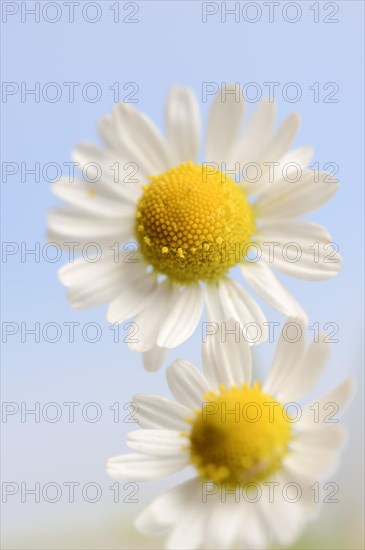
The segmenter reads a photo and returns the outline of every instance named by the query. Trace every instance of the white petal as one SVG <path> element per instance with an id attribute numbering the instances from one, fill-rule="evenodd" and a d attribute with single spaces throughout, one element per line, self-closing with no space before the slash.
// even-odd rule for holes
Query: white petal
<path id="1" fill-rule="evenodd" d="M 185 512 L 190 507 L 190 503 L 199 497 L 201 483 L 195 478 L 174 487 L 154 500 L 137 518 L 135 524 L 138 530 L 147 535 L 152 536 L 160 534 L 164 532 L 172 526 L 178 523 Z"/>
<path id="2" fill-rule="evenodd" d="M 200 127 L 200 120 L 199 107 L 195 95 L 191 89 L 181 87 L 173 86 L 168 96 L 166 105 L 165 116 L 166 136 L 167 140 L 170 145 L 176 163 L 191 161 L 194 162 L 197 157 L 199 147 Z"/>
<path id="3" fill-rule="evenodd" d="M 284 120 L 275 132 L 262 156 L 267 162 L 277 162 L 288 151 L 292 144 L 298 131 L 300 123 L 300 116 L 296 113 L 290 113 Z"/>
<path id="4" fill-rule="evenodd" d="M 298 182 L 285 181 L 284 179 L 277 182 L 260 196 L 255 205 L 255 210 L 258 218 L 265 220 L 271 220 L 296 217 L 307 213 L 320 207 L 331 199 L 337 191 L 338 187 L 338 181 L 326 173 L 322 172 L 318 174 L 319 182 L 315 181 L 315 173 L 310 170 L 305 170 Z"/>
<path id="5" fill-rule="evenodd" d="M 232 152 L 231 162 L 239 161 L 242 167 L 251 162 L 258 163 L 262 160 L 262 156 L 268 143 L 271 138 L 273 125 L 275 117 L 275 104 L 264 98 L 257 106 L 248 122 L 247 126 L 244 129 L 242 137 Z M 256 192 L 253 185 L 251 190 L 254 194 Z M 246 189 L 246 183 L 244 183 Z"/>
<path id="6" fill-rule="evenodd" d="M 215 324 L 220 323 L 225 320 L 225 315 L 221 301 L 219 295 L 218 284 L 210 284 L 205 287 L 205 298 L 206 310 L 207 322 Z"/>
<path id="7" fill-rule="evenodd" d="M 272 502 L 267 498 L 260 499 L 259 504 L 263 517 L 272 538 L 280 544 L 285 546 L 292 545 L 299 536 L 307 519 L 301 499 L 296 502 L 287 501 L 283 498 L 275 497 Z M 281 487 L 277 487 L 278 491 L 282 488 L 282 482 Z"/>
<path id="8" fill-rule="evenodd" d="M 276 277 L 268 266 L 262 260 L 255 263 L 244 262 L 241 266 L 241 270 L 244 277 L 252 288 L 272 307 L 287 317 L 293 316 L 307 320 L 307 316 L 295 299 Z"/>
<path id="9" fill-rule="evenodd" d="M 281 220 L 267 223 L 257 230 L 255 240 L 262 250 L 262 258 L 273 267 L 286 274 L 309 280 L 320 280 L 335 276 L 341 267 L 341 257 L 337 254 L 332 254 L 334 248 L 331 242 L 331 238 L 327 231 L 321 226 L 311 222 L 295 220 Z M 270 258 L 270 242 L 273 251 Z"/>
<path id="10" fill-rule="evenodd" d="M 228 160 L 232 148 L 238 136 L 243 116 L 244 108 L 244 100 L 240 89 L 237 84 L 237 95 L 234 93 L 226 93 L 230 90 L 235 89 L 236 84 L 228 84 L 218 92 L 213 100 L 209 114 L 206 141 L 206 161 L 220 163 Z"/>
<path id="11" fill-rule="evenodd" d="M 132 163 L 130 158 L 126 157 L 122 157 L 119 153 L 101 148 L 91 143 L 85 142 L 81 142 L 75 148 L 72 153 L 72 157 L 75 162 L 79 163 L 81 169 L 86 171 L 87 177 L 96 181 L 92 186 L 98 190 L 111 198 L 118 198 L 131 203 L 135 204 L 142 192 L 142 185 L 146 180 L 148 173 L 144 172 L 140 166 Z"/>
<path id="12" fill-rule="evenodd" d="M 169 350 L 165 348 L 161 348 L 157 346 L 143 353 L 143 365 L 147 372 L 155 372 L 161 368 L 164 361 L 167 355 Z"/>
<path id="13" fill-rule="evenodd" d="M 287 384 L 287 380 L 292 376 L 292 372 L 297 369 L 298 365 L 302 363 L 305 352 L 305 327 L 302 321 L 296 318 L 288 318 L 285 323 L 279 337 L 271 367 L 267 377 L 263 385 L 263 391 L 273 395 L 283 391 Z M 287 401 L 284 398 L 284 403 Z"/>
<path id="14" fill-rule="evenodd" d="M 320 398 L 314 400 L 303 409 L 301 418 L 297 425 L 304 429 L 312 429 L 315 427 L 320 427 L 324 424 L 334 423 L 338 422 L 338 417 L 352 397 L 355 387 L 353 380 L 350 378 L 344 381 L 332 390 Z"/>
<path id="15" fill-rule="evenodd" d="M 126 479 L 132 481 L 148 481 L 162 478 L 183 469 L 188 464 L 188 457 L 182 454 L 178 457 L 157 457 L 141 454 L 127 454 L 111 458 L 108 462 L 107 467 L 107 473 L 111 476 L 117 479 Z"/>
<path id="16" fill-rule="evenodd" d="M 257 344 L 266 340 L 268 335 L 268 330 L 266 324 L 266 318 L 261 309 L 251 296 L 246 292 L 240 284 L 233 280 L 228 278 L 219 282 L 218 290 L 225 318 L 230 318 L 239 322 L 242 327 L 244 327 L 245 333 L 247 328 L 247 338 L 249 342 Z"/>
<path id="17" fill-rule="evenodd" d="M 296 163 L 301 170 L 304 170 L 308 165 L 312 158 L 314 153 L 314 149 L 310 146 L 306 145 L 290 150 L 281 157 L 280 161 L 280 165 L 277 170 L 274 171 L 275 174 L 279 174 L 285 173 L 286 177 L 292 177 L 294 180 L 297 173 L 297 167 L 289 165 Z"/>
<path id="18" fill-rule="evenodd" d="M 201 547 L 205 535 L 204 528 L 204 522 L 206 511 L 197 500 L 191 500 L 189 506 L 185 510 L 179 521 L 175 523 L 171 533 L 169 535 L 166 542 L 166 550 L 195 550 Z"/>
<path id="19" fill-rule="evenodd" d="M 181 436 L 180 432 L 173 430 L 144 429 L 142 430 L 138 430 L 128 433 L 127 445 L 131 448 L 142 453 L 155 456 L 155 457 L 162 456 L 178 457 L 186 453 L 184 445 L 186 449 L 187 440 Z"/>
<path id="20" fill-rule="evenodd" d="M 199 284 L 187 286 L 177 293 L 176 298 L 160 329 L 157 340 L 157 345 L 161 347 L 172 348 L 176 347 L 188 339 L 195 330 L 201 316 L 203 307 L 203 293 Z"/>
<path id="21" fill-rule="evenodd" d="M 120 272 L 120 266 L 113 254 L 109 251 L 103 251 L 100 259 L 94 262 L 87 261 L 87 259 L 79 258 L 62 266 L 58 272 L 58 276 L 62 284 L 66 286 L 80 285 L 81 286 L 89 283 L 92 279 L 104 276 L 110 272 Z"/>
<path id="22" fill-rule="evenodd" d="M 67 293 L 67 297 L 72 308 L 81 309 L 98 306 L 102 304 L 106 304 L 116 296 L 120 290 L 121 282 L 119 277 L 115 278 L 105 277 L 102 279 L 94 279 L 92 283 L 88 286 L 79 286 L 79 285 L 70 287 Z"/>
<path id="23" fill-rule="evenodd" d="M 278 241 L 283 244 L 294 241 L 299 242 L 303 246 L 308 247 L 317 241 L 323 244 L 330 241 L 331 237 L 327 230 L 322 226 L 313 222 L 287 219 L 285 220 L 278 220 L 266 222 L 262 227 L 258 228 L 256 234 L 260 239 L 261 243 L 265 240 L 272 241 Z"/>
<path id="24" fill-rule="evenodd" d="M 136 403 L 137 409 L 136 417 L 142 428 L 147 428 L 168 429 L 182 431 L 186 430 L 187 426 L 186 419 L 191 415 L 191 411 L 180 404 L 160 396 L 148 395 L 141 395 L 143 394 L 134 396 L 134 402 Z"/>
<path id="25" fill-rule="evenodd" d="M 201 407 L 204 397 L 202 396 L 210 390 L 209 385 L 204 375 L 193 365 L 189 362 L 181 359 L 177 360 L 167 369 L 166 374 L 168 384 L 170 389 L 176 400 L 189 409 L 193 410 L 198 407 Z"/>
<path id="26" fill-rule="evenodd" d="M 156 347 L 159 333 L 164 322 L 177 298 L 178 292 L 178 287 L 174 286 L 172 287 L 166 283 L 158 284 L 155 291 L 149 300 L 147 307 L 140 312 L 135 319 L 135 323 L 139 326 L 138 333 L 137 342 L 131 342 L 129 346 L 132 350 L 142 352 L 148 351 Z"/>
<path id="27" fill-rule="evenodd" d="M 114 261 L 114 257 L 109 253 L 101 257 L 99 261 L 90 263 L 82 258 L 67 264 L 60 269 L 58 273 L 60 280 L 65 286 L 69 287 L 68 294 L 68 298 L 72 307 L 80 309 L 81 308 L 93 307 L 110 301 L 119 293 L 123 285 L 123 274 L 121 266 Z"/>
<path id="28" fill-rule="evenodd" d="M 140 313 L 143 309 L 147 307 L 157 289 L 157 283 L 155 277 L 151 274 L 146 272 L 145 264 L 139 263 L 131 263 L 129 264 L 124 264 L 124 275 L 125 279 L 124 284 L 118 296 L 110 304 L 107 314 L 107 320 L 111 323 L 120 323 Z"/>
<path id="29" fill-rule="evenodd" d="M 303 433 L 297 436 L 298 439 L 291 444 L 289 453 L 283 460 L 283 465 L 288 474 L 296 481 L 306 480 L 317 481 L 332 474 L 337 466 L 340 448 L 342 447 L 344 439 L 344 433 L 340 426 L 333 426 L 329 428 L 318 428 L 306 433 Z M 320 434 L 317 438 L 316 433 Z"/>
<path id="30" fill-rule="evenodd" d="M 263 520 L 262 513 L 258 505 L 249 502 L 247 503 L 243 502 L 238 504 L 242 507 L 240 521 L 241 519 L 241 525 L 238 531 L 238 544 L 240 548 L 247 550 L 261 550 L 269 547 L 269 531 L 265 525 Z"/>
<path id="31" fill-rule="evenodd" d="M 171 154 L 168 144 L 159 131 L 149 118 L 129 104 L 123 103 L 117 103 L 113 110 L 113 121 L 114 129 L 122 155 L 131 161 L 137 163 L 140 167 L 143 173 L 150 175 L 158 174 L 171 167 Z"/>
<path id="32" fill-rule="evenodd" d="M 222 323 L 221 330 L 215 334 L 207 335 L 207 340 L 202 346 L 202 360 L 204 372 L 211 386 L 216 389 L 221 383 L 227 387 L 240 386 L 245 382 L 250 384 L 252 371 L 252 361 L 249 343 L 236 328 L 234 321 L 228 319 L 227 323 Z"/>
<path id="33" fill-rule="evenodd" d="M 304 476 L 293 478 L 284 466 L 275 476 L 274 479 L 279 483 L 277 496 L 279 495 L 282 500 L 286 501 L 289 499 L 286 497 L 292 494 L 292 497 L 295 501 L 295 495 L 301 496 L 300 497 L 297 503 L 300 506 L 295 506 L 298 518 L 302 517 L 303 524 L 314 517 L 319 510 L 321 503 L 316 503 L 314 498 L 313 489 L 308 482 L 308 478 Z M 300 487 L 289 487 L 294 482 Z M 288 484 L 290 485 L 283 490 L 282 489 Z M 288 505 L 292 504 L 289 500 Z"/>
<path id="34" fill-rule="evenodd" d="M 276 255 L 274 262 L 270 264 L 273 268 L 278 270 L 283 273 L 300 279 L 316 281 L 329 279 L 337 275 L 342 266 L 342 259 L 330 243 L 326 244 L 326 252 L 321 254 L 322 258 L 319 256 L 319 261 L 315 261 L 313 257 L 313 252 L 307 252 L 296 242 L 291 241 L 291 244 L 284 250 L 278 246 L 275 253 Z M 288 261 L 288 256 L 290 260 L 298 258 L 298 261 Z M 263 258 L 267 259 L 267 255 L 263 255 Z M 326 256 L 330 257 L 327 263 Z"/>
<path id="35" fill-rule="evenodd" d="M 262 162 L 254 175 L 252 181 L 243 179 L 241 182 L 247 195 L 257 194 L 261 194 L 273 187 L 279 181 L 284 177 L 293 181 L 300 177 L 302 173 L 306 168 L 313 155 L 313 148 L 308 146 L 303 146 L 289 151 L 273 164 L 268 160 Z M 256 180 L 258 176 L 258 182 Z"/>
<path id="36" fill-rule="evenodd" d="M 290 476 L 295 480 L 302 480 L 305 478 L 312 483 L 318 482 L 334 473 L 338 463 L 338 459 L 337 454 L 332 451 L 325 453 L 318 453 L 314 452 L 313 454 L 298 452 L 290 452 L 283 460 L 283 466 Z"/>
<path id="37" fill-rule="evenodd" d="M 277 397 L 281 402 L 294 401 L 299 399 L 311 391 L 317 382 L 325 368 L 329 354 L 330 348 L 330 344 L 326 342 L 326 334 L 320 333 L 318 342 L 312 341 L 308 347 L 304 355 L 298 356 L 296 361 L 290 370 L 288 369 L 284 384 L 277 388 Z"/>
<path id="38" fill-rule="evenodd" d="M 242 502 L 236 503 L 233 495 L 230 495 L 225 502 L 215 502 L 207 519 L 206 526 L 205 541 L 204 548 L 225 550 L 228 548 L 236 547 L 235 543 L 239 535 L 245 527 L 249 531 L 248 519 L 246 513 L 249 506 Z"/>
<path id="39" fill-rule="evenodd" d="M 117 142 L 112 122 L 112 116 L 108 114 L 100 118 L 98 124 L 98 130 L 100 135 L 108 149 L 115 151 L 116 146 Z"/>
<path id="40" fill-rule="evenodd" d="M 122 224 L 124 218 L 131 219 L 135 213 L 135 206 L 133 203 L 120 200 L 103 194 L 103 189 L 80 180 L 76 180 L 72 183 L 66 178 L 62 178 L 53 185 L 52 190 L 55 195 L 69 204 L 81 210 L 86 213 L 92 214 L 99 218 L 115 219 Z"/>
<path id="41" fill-rule="evenodd" d="M 272 170 L 274 170 L 274 175 L 280 173 L 280 160 L 288 151 L 295 137 L 298 130 L 300 121 L 299 116 L 295 113 L 291 113 L 283 122 L 266 144 L 266 147 L 260 149 L 260 153 L 256 151 L 256 158 L 250 159 L 250 162 L 254 162 L 258 163 L 260 168 L 258 181 L 251 181 L 246 179 L 243 184 L 247 194 L 261 194 L 266 188 L 270 187 L 270 181 L 272 177 Z M 284 174 L 287 179 L 289 178 L 284 170 Z M 279 166 L 271 164 L 273 163 L 279 163 Z"/>
<path id="42" fill-rule="evenodd" d="M 51 209 L 48 214 L 49 240 L 56 243 L 78 242 L 83 246 L 92 243 L 105 248 L 112 246 L 116 243 L 122 243 L 132 236 L 133 230 L 133 218 L 123 220 L 123 222 L 113 219 L 99 218 L 93 215 L 86 215 L 81 210 L 68 207 Z"/>
<path id="43" fill-rule="evenodd" d="M 115 297 L 119 293 L 121 284 L 119 280 L 104 279 L 94 281 L 94 283 L 88 287 L 72 287 L 68 289 L 67 296 L 68 300 L 72 308 L 77 309 L 81 309 L 95 307 L 107 303 Z"/>
<path id="44" fill-rule="evenodd" d="M 302 452 L 307 455 L 315 454 L 324 452 L 327 453 L 330 449 L 335 450 L 339 449 L 343 446 L 345 439 L 345 434 L 343 426 L 332 424 L 322 425 L 320 427 L 298 433 L 290 444 L 290 448 L 298 452 Z"/>

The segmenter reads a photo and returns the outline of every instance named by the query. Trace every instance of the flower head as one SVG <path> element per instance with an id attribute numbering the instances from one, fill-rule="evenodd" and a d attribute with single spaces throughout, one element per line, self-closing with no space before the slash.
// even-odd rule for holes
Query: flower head
<path id="1" fill-rule="evenodd" d="M 167 381 L 176 401 L 157 396 L 141 395 L 134 397 L 138 408 L 137 418 L 143 429 L 131 432 L 128 437 L 128 446 L 139 452 L 115 457 L 108 462 L 108 471 L 113 477 L 137 481 L 159 479 L 189 466 L 194 468 L 196 476 L 159 497 L 137 518 L 137 527 L 148 535 L 167 534 L 167 548 L 265 548 L 274 543 L 286 545 L 293 543 L 318 507 L 313 492 L 314 485 L 330 474 L 336 464 L 339 450 L 343 442 L 343 431 L 335 418 L 328 424 L 328 403 L 336 404 L 338 411 L 347 403 L 352 391 L 352 382 L 349 378 L 314 403 L 299 405 L 298 401 L 311 390 L 324 369 L 328 354 L 328 347 L 322 334 L 320 340 L 307 346 L 303 338 L 304 328 L 300 322 L 289 319 L 288 327 L 295 322 L 302 332 L 302 338 L 288 340 L 287 331 L 282 332 L 269 374 L 263 384 L 253 380 L 250 348 L 245 340 L 222 342 L 218 334 L 211 336 L 203 347 L 203 373 L 187 361 L 179 360 L 167 369 Z"/>
<path id="2" fill-rule="evenodd" d="M 247 200 L 243 190 L 230 178 L 220 172 L 209 175 L 207 167 L 190 163 L 184 163 L 170 170 L 159 176 L 154 176 L 150 184 L 146 186 L 137 206 L 136 235 L 142 255 L 155 269 L 159 273 L 167 275 L 170 280 L 182 284 L 219 281 L 237 262 L 237 254 L 222 254 L 222 250 L 236 251 L 236 245 L 243 250 L 249 244 L 254 231 L 254 216 L 252 208 Z"/>
<path id="3" fill-rule="evenodd" d="M 82 169 L 84 178 L 74 181 L 61 180 L 55 183 L 53 192 L 68 204 L 49 213 L 49 239 L 67 248 L 81 252 L 83 256 L 60 269 L 60 281 L 68 287 L 68 296 L 72 307 L 81 308 L 108 303 L 107 319 L 114 324 L 134 317 L 138 327 L 138 342 L 130 342 L 130 348 L 144 353 L 145 367 L 153 371 L 160 367 L 167 350 L 184 342 L 196 329 L 205 302 L 208 321 L 221 322 L 230 316 L 242 325 L 253 321 L 261 327 L 260 343 L 268 337 L 264 314 L 258 305 L 239 283 L 230 277 L 230 269 L 238 265 L 246 282 L 274 308 L 285 315 L 306 318 L 304 311 L 272 272 L 272 267 L 286 274 L 309 280 L 325 279 L 334 276 L 340 268 L 340 258 L 327 247 L 332 238 L 322 226 L 296 218 L 321 206 L 337 191 L 338 181 L 326 174 L 307 169 L 313 150 L 306 146 L 289 151 L 299 126 L 299 116 L 290 114 L 277 129 L 273 130 L 275 105 L 266 99 L 260 103 L 240 135 L 244 106 L 243 98 L 221 92 L 215 98 L 209 115 L 204 162 L 197 164 L 200 135 L 199 109 L 193 92 L 186 88 L 173 87 L 168 97 L 166 108 L 166 136 L 162 135 L 149 119 L 129 104 L 117 103 L 111 115 L 101 119 L 99 129 L 105 145 L 101 147 L 83 143 L 76 147 L 73 157 Z M 85 257 L 84 250 L 90 242 L 96 253 L 94 258 Z M 254 258 L 249 256 L 253 246 Z"/>

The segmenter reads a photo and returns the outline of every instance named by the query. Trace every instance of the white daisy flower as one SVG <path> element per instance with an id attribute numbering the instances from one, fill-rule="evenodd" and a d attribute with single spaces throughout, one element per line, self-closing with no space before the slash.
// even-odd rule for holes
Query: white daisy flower
<path id="1" fill-rule="evenodd" d="M 156 480 L 190 466 L 195 467 L 195 476 L 159 497 L 143 511 L 136 521 L 137 528 L 149 535 L 167 535 L 166 547 L 171 549 L 220 548 L 263 549 L 274 543 L 289 545 L 299 536 L 306 523 L 318 509 L 317 501 L 323 501 L 323 493 L 317 498 L 314 491 L 323 491 L 321 480 L 333 471 L 343 439 L 343 432 L 334 415 L 347 403 L 352 392 L 352 380 L 348 379 L 314 402 L 301 406 L 296 402 L 312 389 L 323 370 L 327 359 L 328 347 L 321 336 L 318 343 L 305 344 L 303 337 L 294 343 L 282 335 L 278 343 L 271 368 L 263 385 L 251 379 L 252 369 L 250 348 L 246 341 L 222 343 L 216 334 L 203 347 L 203 373 L 186 360 L 178 360 L 166 370 L 168 385 L 176 401 L 153 395 L 139 395 L 134 398 L 138 408 L 137 418 L 143 429 L 129 433 L 127 445 L 139 453 L 118 456 L 108 461 L 108 473 L 115 478 L 137 481 Z"/>
<path id="2" fill-rule="evenodd" d="M 327 245 L 332 239 L 322 226 L 296 218 L 323 205 L 335 194 L 339 182 L 325 173 L 316 174 L 307 167 L 313 152 L 311 147 L 305 146 L 289 151 L 299 126 L 299 117 L 295 113 L 288 116 L 277 129 L 273 130 L 275 105 L 266 99 L 260 103 L 240 135 L 245 101 L 231 94 L 218 93 L 210 110 L 205 143 L 206 164 L 197 164 L 200 135 L 199 107 L 193 92 L 187 88 L 173 87 L 168 97 L 165 116 L 166 136 L 162 135 L 152 121 L 129 104 L 117 103 L 111 115 L 101 119 L 99 129 L 105 147 L 84 143 L 76 147 L 72 157 L 81 167 L 88 181 L 63 179 L 55 183 L 52 191 L 69 205 L 51 211 L 49 215 L 49 240 L 69 248 L 71 242 L 79 243 L 75 250 L 80 250 L 90 242 L 96 242 L 102 250 L 95 262 L 83 257 L 64 266 L 59 272 L 60 281 L 68 287 L 68 298 L 74 308 L 83 308 L 109 303 L 107 318 L 110 323 L 121 323 L 134 316 L 139 329 L 137 341 L 130 344 L 131 349 L 144 353 L 145 368 L 156 370 L 161 365 L 167 349 L 174 348 L 191 336 L 198 324 L 205 300 L 207 320 L 219 323 L 230 316 L 243 326 L 250 321 L 261 327 L 259 343 L 268 337 L 263 311 L 240 284 L 229 277 L 229 269 L 239 264 L 244 279 L 268 304 L 286 316 L 306 317 L 301 307 L 276 277 L 271 268 L 303 279 L 316 280 L 332 277 L 340 269 L 340 259 L 333 256 Z M 254 184 L 243 172 L 243 167 L 253 167 L 261 176 Z M 130 260 L 116 260 L 116 249 L 123 244 Z M 227 172 L 238 166 L 242 181 L 235 181 Z M 295 250 L 286 248 L 287 243 L 299 245 L 301 257 L 294 261 Z M 252 243 L 256 243 L 253 258 L 248 256 Z M 135 240 L 138 253 L 133 252 L 130 242 Z M 301 175 L 297 181 L 295 165 Z"/>

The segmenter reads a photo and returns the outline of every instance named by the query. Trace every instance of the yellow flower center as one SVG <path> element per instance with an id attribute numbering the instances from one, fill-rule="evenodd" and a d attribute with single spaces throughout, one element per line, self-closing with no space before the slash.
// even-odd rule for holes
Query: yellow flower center
<path id="1" fill-rule="evenodd" d="M 288 443 L 292 436 L 291 421 L 285 409 L 271 396 L 262 392 L 260 385 L 256 382 L 251 388 L 245 384 L 241 388 L 234 387 L 230 389 L 220 386 L 220 393 L 210 392 L 204 396 L 205 401 L 200 409 L 195 410 L 195 419 L 188 419 L 192 424 L 190 435 L 190 459 L 197 469 L 202 478 L 219 484 L 236 485 L 262 481 L 278 469 L 287 450 Z"/>
<path id="2" fill-rule="evenodd" d="M 158 176 L 151 176 L 151 184 L 144 186 L 144 192 L 138 203 L 136 217 L 136 233 L 142 255 L 159 273 L 164 274 L 174 281 L 185 284 L 200 281 L 211 282 L 223 276 L 229 268 L 240 262 L 247 253 L 247 248 L 254 231 L 254 217 L 252 209 L 241 187 L 229 177 L 217 170 L 188 162 L 169 170 Z"/>

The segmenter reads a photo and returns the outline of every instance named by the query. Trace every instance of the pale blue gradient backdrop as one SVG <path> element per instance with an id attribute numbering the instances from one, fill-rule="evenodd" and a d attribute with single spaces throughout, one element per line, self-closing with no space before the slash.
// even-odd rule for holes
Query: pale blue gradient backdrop
<path id="1" fill-rule="evenodd" d="M 284 21 L 277 7 L 278 17 L 270 24 L 266 10 L 258 23 L 234 22 L 232 16 L 222 25 L 219 14 L 201 23 L 201 2 L 139 2 L 138 24 L 114 23 L 109 2 L 102 2 L 102 19 L 95 24 L 84 22 L 77 10 L 74 24 L 68 23 L 65 10 L 59 23 L 21 23 L 19 15 L 12 16 L 3 26 L 2 81 L 26 82 L 30 88 L 34 82 L 99 82 L 104 94 L 98 103 L 86 103 L 77 90 L 75 103 L 69 104 L 65 94 L 58 103 L 20 101 L 19 94 L 3 103 L 3 161 L 25 163 L 68 162 L 73 146 L 80 140 L 99 142 L 96 126 L 99 117 L 111 111 L 114 97 L 108 87 L 114 83 L 138 82 L 138 106 L 162 128 L 165 95 L 172 84 L 189 85 L 200 95 L 202 82 L 297 82 L 304 91 L 301 100 L 294 105 L 283 100 L 278 87 L 278 121 L 294 109 L 303 117 L 296 145 L 312 144 L 319 165 L 332 161 L 339 165 L 340 191 L 332 202 L 307 217 L 328 227 L 344 258 L 344 268 L 336 279 L 317 283 L 285 278 L 285 283 L 306 308 L 312 323 L 338 322 L 340 343 L 334 344 L 329 366 L 318 388 L 323 391 L 351 373 L 357 378 L 359 387 L 355 403 L 347 414 L 351 437 L 337 478 L 341 480 L 340 504 L 324 511 L 321 533 L 326 540 L 326 521 L 335 521 L 358 541 L 361 515 L 361 470 L 362 358 L 363 336 L 362 318 L 363 236 L 363 57 L 362 48 L 363 2 L 355 1 L 339 2 L 338 24 L 313 23 L 312 2 L 300 2 L 303 18 L 293 25 Z M 98 504 L 83 503 L 78 496 L 75 504 L 68 504 L 63 496 L 59 504 L 21 504 L 19 497 L 12 497 L 4 507 L 4 530 L 8 547 L 13 547 L 20 534 L 31 548 L 33 533 L 68 531 L 70 525 L 89 524 L 136 513 L 133 504 L 113 504 L 109 481 L 104 472 L 106 458 L 124 450 L 125 433 L 135 425 L 113 422 L 109 405 L 129 402 L 135 392 L 168 393 L 163 370 L 153 375 L 144 372 L 140 356 L 129 351 L 125 343 L 116 344 L 105 318 L 106 307 L 73 312 L 68 306 L 65 290 L 55 274 L 62 263 L 36 263 L 31 257 L 23 264 L 18 254 L 3 264 L 3 321 L 34 323 L 96 322 L 103 328 L 102 339 L 96 344 L 83 342 L 78 331 L 75 343 L 68 343 L 66 328 L 59 343 L 21 343 L 19 335 L 11 337 L 3 349 L 3 400 L 18 402 L 99 402 L 103 409 L 103 420 L 89 425 L 77 412 L 75 423 L 20 422 L 16 415 L 1 427 L 7 447 L 3 461 L 3 480 L 18 482 L 98 481 L 106 492 Z M 2 184 L 3 205 L 2 218 L 3 241 L 26 242 L 30 247 L 36 242 L 45 243 L 47 209 L 59 203 L 51 193 L 49 183 L 28 178 L 24 184 L 17 175 Z M 337 82 L 339 103 L 313 102 L 312 83 Z M 200 333 L 170 354 L 168 362 L 180 356 L 200 364 Z M 265 371 L 275 349 L 269 342 L 254 352 L 258 362 Z M 142 505 L 168 481 L 142 486 L 139 497 Z M 108 530 L 101 526 L 95 539 L 87 542 L 88 547 L 104 547 Z M 268 319 L 284 321 L 263 304 Z M 201 106 L 205 121 L 209 103 Z M 329 13 L 320 11 L 321 20 Z M 320 521 L 312 529 L 321 529 Z"/>

